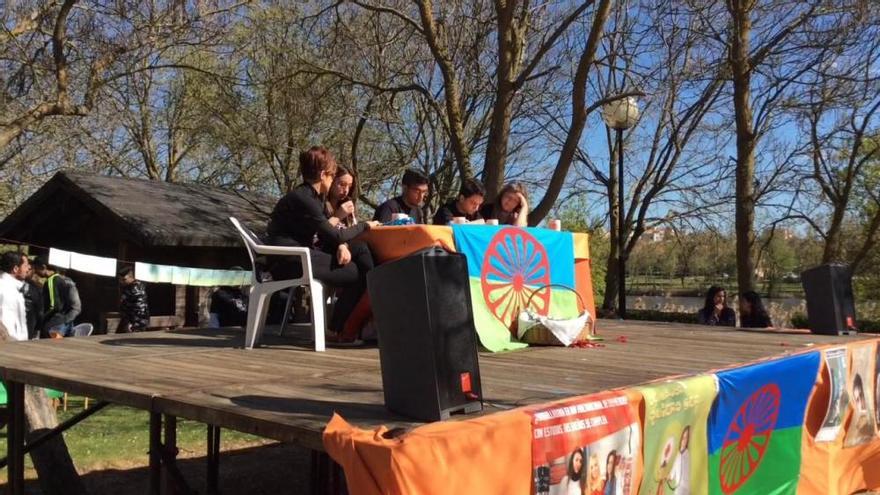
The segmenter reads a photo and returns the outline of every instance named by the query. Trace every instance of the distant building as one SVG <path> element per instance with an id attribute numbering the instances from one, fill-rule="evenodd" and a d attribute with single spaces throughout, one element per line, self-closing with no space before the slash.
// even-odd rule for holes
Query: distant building
<path id="1" fill-rule="evenodd" d="M 72 172 L 59 172 L 0 223 L 0 237 L 38 246 L 50 247 L 123 260 L 202 268 L 227 269 L 235 265 L 251 267 L 246 250 L 227 217 L 234 216 L 257 232 L 263 231 L 275 201 L 270 198 L 199 184 L 173 183 Z M 205 314 L 207 288 L 158 284 L 147 284 L 151 315 L 159 318 L 160 324 L 199 325 Z M 96 323 L 100 329 L 107 313 L 117 311 L 118 291 L 116 278 L 86 274 L 72 270 L 67 273 L 77 283 L 84 309 L 77 321 Z"/>
<path id="2" fill-rule="evenodd" d="M 668 239 L 674 237 L 674 230 L 668 227 L 661 226 L 657 227 L 650 227 L 646 229 L 643 235 L 643 238 L 647 239 L 648 242 L 661 242 Z"/>

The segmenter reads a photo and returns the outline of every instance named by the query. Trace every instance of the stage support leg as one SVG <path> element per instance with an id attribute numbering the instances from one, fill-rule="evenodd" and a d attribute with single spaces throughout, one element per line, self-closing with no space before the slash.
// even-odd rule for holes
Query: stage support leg
<path id="1" fill-rule="evenodd" d="M 325 453 L 313 450 L 311 457 L 311 486 L 313 495 L 348 495 L 348 492 L 343 469 Z"/>
<path id="2" fill-rule="evenodd" d="M 162 417 L 160 413 L 156 413 L 150 412 L 150 419 L 149 448 L 149 469 L 150 473 L 149 492 L 152 495 L 161 495 L 161 477 L 162 457 L 161 453 L 162 445 L 161 439 Z"/>
<path id="3" fill-rule="evenodd" d="M 24 494 L 25 418 L 24 409 L 25 405 L 24 392 L 24 383 L 9 382 L 5 383 L 8 398 L 7 402 L 9 418 L 7 430 L 8 486 L 8 493 L 12 495 L 20 495 Z"/>
<path id="4" fill-rule="evenodd" d="M 218 480 L 219 476 L 220 440 L 220 427 L 208 424 L 207 427 L 207 460 L 206 491 L 208 495 L 215 495 L 219 494 L 219 484 Z"/>
<path id="5" fill-rule="evenodd" d="M 176 444 L 176 430 L 177 422 L 175 416 L 164 415 L 164 438 L 162 452 L 162 462 L 165 475 L 165 494 L 172 494 L 176 493 L 177 480 L 171 474 L 176 468 L 176 458 L 178 451 Z"/>

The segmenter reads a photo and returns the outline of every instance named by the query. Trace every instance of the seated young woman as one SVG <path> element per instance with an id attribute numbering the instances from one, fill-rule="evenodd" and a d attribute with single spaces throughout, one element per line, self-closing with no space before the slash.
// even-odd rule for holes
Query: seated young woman
<path id="1" fill-rule="evenodd" d="M 736 327 L 736 315 L 734 310 L 727 306 L 726 291 L 722 287 L 714 286 L 709 288 L 705 301 L 704 306 L 698 313 L 698 322 L 704 325 Z"/>
<path id="2" fill-rule="evenodd" d="M 754 291 L 748 291 L 741 294 L 739 299 L 740 319 L 740 327 L 745 328 L 768 328 L 773 326 L 769 315 L 762 302 L 760 295 Z"/>
<path id="3" fill-rule="evenodd" d="M 353 199 L 349 196 L 354 187 L 354 178 L 352 173 L 346 166 L 338 165 L 336 175 L 327 196 L 327 200 L 325 203 L 325 212 L 331 224 L 341 229 L 353 226 L 358 224 L 355 212 L 356 208 Z"/>
<path id="4" fill-rule="evenodd" d="M 529 207 L 526 192 L 524 186 L 519 183 L 508 183 L 502 188 L 494 202 L 483 205 L 480 211 L 482 217 L 487 220 L 492 219 L 497 219 L 499 224 L 504 225 L 512 225 L 524 227 L 528 225 L 528 219 Z"/>
<path id="5" fill-rule="evenodd" d="M 372 256 L 367 245 L 362 242 L 352 240 L 364 231 L 376 226 L 379 222 L 365 222 L 345 228 L 338 228 L 332 224 L 325 211 L 325 198 L 330 190 L 336 176 L 337 164 L 331 152 L 322 146 L 316 146 L 299 154 L 300 172 L 303 182 L 280 199 L 271 214 L 267 230 L 269 244 L 309 247 L 313 274 L 317 280 L 342 290 L 336 303 L 330 323 L 328 341 L 351 344 L 356 341 L 357 335 L 343 335 L 344 324 L 366 290 L 366 274 L 373 266 Z M 301 270 L 296 260 L 273 267 L 273 276 L 278 279 L 290 278 L 298 275 Z"/>

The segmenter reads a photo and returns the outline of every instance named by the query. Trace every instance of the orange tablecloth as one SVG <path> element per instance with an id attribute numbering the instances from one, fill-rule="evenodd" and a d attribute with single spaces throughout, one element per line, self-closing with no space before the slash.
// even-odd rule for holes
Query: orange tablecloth
<path id="1" fill-rule="evenodd" d="M 387 226 L 377 227 L 364 233 L 361 237 L 370 247 L 376 262 L 380 264 L 398 259 L 423 249 L 438 245 L 451 252 L 456 250 L 451 226 L 423 225 L 412 225 L 410 226 Z M 585 233 L 572 233 L 574 246 L 574 251 L 572 259 L 575 268 L 576 290 L 585 303 L 585 309 L 595 318 L 595 304 L 593 295 L 590 264 L 589 243 L 589 235 Z"/>

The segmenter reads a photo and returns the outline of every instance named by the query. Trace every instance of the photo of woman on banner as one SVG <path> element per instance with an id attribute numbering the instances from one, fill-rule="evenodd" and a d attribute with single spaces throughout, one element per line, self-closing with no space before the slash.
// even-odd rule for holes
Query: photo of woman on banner
<path id="1" fill-rule="evenodd" d="M 603 495 L 617 495 L 619 490 L 618 471 L 619 462 L 620 460 L 617 454 L 616 450 L 611 450 L 606 457 L 606 465 L 605 478 L 603 486 Z"/>
<path id="2" fill-rule="evenodd" d="M 816 441 L 821 442 L 832 441 L 837 438 L 843 421 L 843 414 L 848 405 L 848 396 L 846 388 L 847 365 L 845 348 L 828 350 L 825 354 L 826 365 L 829 372 L 831 390 L 828 407 L 822 426 L 816 436 Z"/>
<path id="3" fill-rule="evenodd" d="M 689 448 L 690 438 L 690 425 L 683 427 L 679 440 L 677 454 L 671 468 L 669 477 L 665 484 L 673 495 L 690 495 L 690 452 Z"/>
<path id="4" fill-rule="evenodd" d="M 568 456 L 567 463 L 566 475 L 561 479 L 559 484 L 551 485 L 550 490 L 550 495 L 580 495 L 583 493 L 582 488 L 582 483 L 584 468 L 584 453 L 581 448 L 577 448 Z"/>
<path id="5" fill-rule="evenodd" d="M 602 495 L 603 485 L 603 479 L 601 475 L 601 470 L 599 457 L 597 453 L 592 453 L 589 457 L 589 468 L 586 486 L 584 493 L 587 495 Z"/>
<path id="6" fill-rule="evenodd" d="M 863 345 L 852 348 L 852 379 L 849 392 L 853 411 L 846 429 L 846 435 L 843 447 L 850 447 L 863 444 L 873 439 L 875 433 L 874 403 L 874 399 L 869 395 L 874 391 L 874 387 L 870 380 L 874 376 L 875 366 L 872 361 L 874 354 L 874 345 Z"/>

